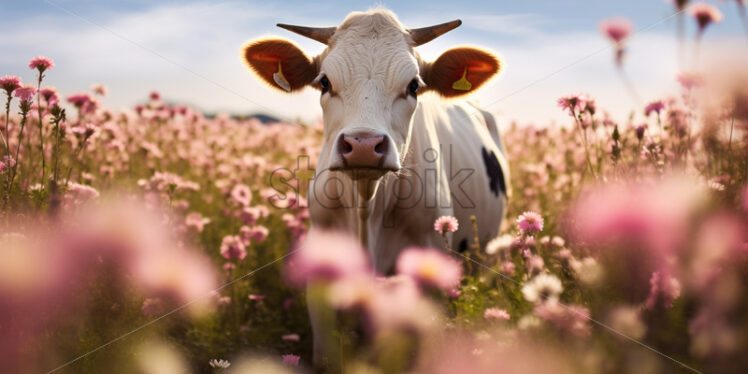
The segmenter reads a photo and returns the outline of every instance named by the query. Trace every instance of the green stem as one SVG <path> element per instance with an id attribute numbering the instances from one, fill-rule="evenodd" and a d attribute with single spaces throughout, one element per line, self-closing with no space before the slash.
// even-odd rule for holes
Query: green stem
<path id="1" fill-rule="evenodd" d="M 10 187 L 11 189 L 13 184 L 17 173 L 17 169 L 19 162 L 19 152 L 21 143 L 23 138 L 22 138 L 26 120 L 27 118 L 27 113 L 22 111 L 22 117 L 20 125 L 20 129 L 18 137 L 18 142 L 15 154 L 15 161 L 10 178 Z"/>
<path id="2" fill-rule="evenodd" d="M 5 135 L 3 139 L 6 150 L 6 162 L 10 162 L 11 157 L 11 153 L 9 141 L 9 120 L 10 104 L 12 97 L 10 92 L 6 91 L 7 96 L 6 107 Z M 9 200 L 10 186 L 10 175 L 11 171 L 7 169 L 6 173 L 6 187 L 4 196 L 3 209 L 7 206 Z"/>
<path id="3" fill-rule="evenodd" d="M 38 119 L 39 121 L 38 126 L 39 130 L 40 150 L 40 155 L 42 163 L 41 169 L 42 173 L 40 185 L 41 187 L 41 191 L 43 191 L 45 187 L 45 176 L 46 166 L 44 146 L 43 127 L 43 121 L 40 92 L 41 84 L 43 77 L 42 73 L 40 73 L 38 78 L 37 97 Z M 49 103 L 47 100 L 47 107 L 49 107 Z"/>

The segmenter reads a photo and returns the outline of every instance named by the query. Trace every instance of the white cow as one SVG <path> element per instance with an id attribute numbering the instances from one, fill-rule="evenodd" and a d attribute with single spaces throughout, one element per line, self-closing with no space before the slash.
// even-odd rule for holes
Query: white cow
<path id="1" fill-rule="evenodd" d="M 312 229 L 338 229 L 357 235 L 368 250 L 376 270 L 384 275 L 390 272 L 400 251 L 409 245 L 443 247 L 445 241 L 432 229 L 435 219 L 443 215 L 453 215 L 460 221 L 460 229 L 450 237 L 452 248 L 465 251 L 472 243 L 473 232 L 469 217 L 476 216 L 482 245 L 497 235 L 504 212 L 509 182 L 508 167 L 494 117 L 471 104 L 445 99 L 464 96 L 475 91 L 500 70 L 500 62 L 496 56 L 481 49 L 461 47 L 448 50 L 433 62 L 423 61 L 415 48 L 459 26 L 460 20 L 418 29 L 406 29 L 389 10 L 375 9 L 370 11 L 351 13 L 339 27 L 315 28 L 278 24 L 283 28 L 324 43 L 328 47 L 320 54 L 311 58 L 290 41 L 275 38 L 250 41 L 243 48 L 243 55 L 249 67 L 271 86 L 289 92 L 311 86 L 321 90 L 320 101 L 324 115 L 324 140 L 315 175 L 308 192 Z M 315 359 L 319 359 L 320 332 L 315 327 Z"/>

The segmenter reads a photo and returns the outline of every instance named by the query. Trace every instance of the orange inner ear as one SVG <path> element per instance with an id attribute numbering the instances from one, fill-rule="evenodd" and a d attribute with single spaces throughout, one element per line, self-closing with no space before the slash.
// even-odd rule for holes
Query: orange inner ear
<path id="1" fill-rule="evenodd" d="M 317 73 L 312 59 L 307 56 L 301 49 L 294 44 L 288 41 L 280 39 L 266 39 L 249 43 L 244 48 L 244 56 L 247 63 L 264 81 L 273 87 L 281 89 L 273 78 L 273 74 L 277 73 L 280 64 L 283 75 L 287 81 L 291 90 L 292 91 L 300 89 L 312 82 Z"/>
<path id="2" fill-rule="evenodd" d="M 431 65 L 426 74 L 426 82 L 429 87 L 434 89 L 443 96 L 448 97 L 454 97 L 474 92 L 500 70 L 500 62 L 494 55 L 476 48 L 460 47 L 446 51 L 435 61 Z M 469 89 L 456 89 L 452 86 L 463 78 L 463 73 L 470 87 Z M 463 81 L 458 87 L 466 87 Z"/>

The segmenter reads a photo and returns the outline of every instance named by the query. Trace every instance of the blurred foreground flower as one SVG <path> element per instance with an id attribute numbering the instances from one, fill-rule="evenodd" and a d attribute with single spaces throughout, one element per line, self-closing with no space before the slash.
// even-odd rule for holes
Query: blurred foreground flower
<path id="1" fill-rule="evenodd" d="M 461 262 L 438 250 L 412 247 L 404 250 L 398 258 L 396 267 L 398 274 L 410 276 L 418 282 L 425 286 L 438 288 L 444 291 L 448 291 L 456 287 L 459 283 L 462 276 L 462 266 Z"/>
<path id="2" fill-rule="evenodd" d="M 341 233 L 312 230 L 299 245 L 286 264 L 285 273 L 286 278 L 291 284 L 299 286 L 310 283 L 334 281 L 349 275 L 363 275 L 373 273 L 365 252 L 356 239 Z"/>

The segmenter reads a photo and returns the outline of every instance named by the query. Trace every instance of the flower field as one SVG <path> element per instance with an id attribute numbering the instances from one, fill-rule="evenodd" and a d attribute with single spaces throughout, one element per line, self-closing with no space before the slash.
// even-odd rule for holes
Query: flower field
<path id="1" fill-rule="evenodd" d="M 169 104 L 155 91 L 130 110 L 114 111 L 102 105 L 107 87 L 95 84 L 88 93 L 64 93 L 45 85 L 44 77 L 55 74 L 53 59 L 39 56 L 28 63 L 37 80 L 25 84 L 15 75 L 0 76 L 0 87 L 5 94 L 0 163 L 0 373 L 289 373 L 322 371 L 356 373 L 609 373 L 744 372 L 748 365 L 748 71 L 744 67 L 719 73 L 685 71 L 679 74 L 680 91 L 633 108 L 630 118 L 611 118 L 589 95 L 575 94 L 558 98 L 558 110 L 569 115 L 566 124 L 538 126 L 500 123 L 511 171 L 511 193 L 500 236 L 483 246 L 474 242 L 462 253 L 446 241 L 442 248 L 407 248 L 390 274 L 375 274 L 357 239 L 340 233 L 311 231 L 304 179 L 312 176 L 322 141 L 323 124 L 269 123 L 221 114 L 209 117 L 187 106 Z M 314 366 L 308 304 L 324 310 L 336 339 L 325 342 L 333 356 Z M 614 42 L 614 62 L 624 69 L 625 42 L 631 26 L 618 18 L 602 23 L 601 31 Z M 474 223 L 443 217 L 424 229 L 446 233 Z M 692 12 L 701 33 L 720 17 L 698 8 Z"/>

